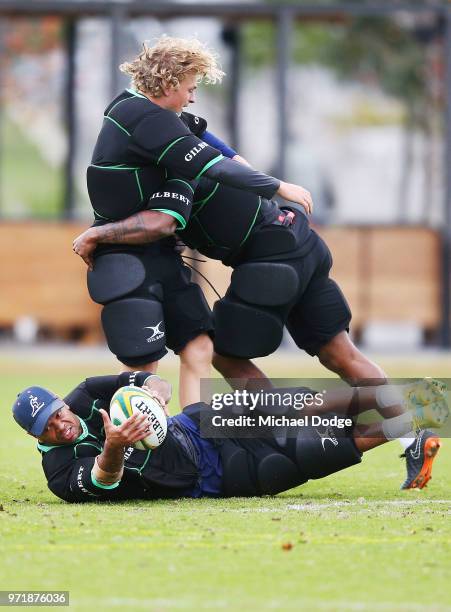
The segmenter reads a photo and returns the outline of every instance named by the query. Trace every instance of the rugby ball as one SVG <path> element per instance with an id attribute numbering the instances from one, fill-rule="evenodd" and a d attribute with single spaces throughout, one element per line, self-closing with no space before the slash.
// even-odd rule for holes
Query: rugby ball
<path id="1" fill-rule="evenodd" d="M 134 448 L 142 450 L 155 449 L 161 445 L 166 437 L 167 429 L 167 419 L 162 407 L 157 400 L 153 398 L 151 394 L 144 389 L 134 386 L 126 386 L 117 390 L 113 396 L 110 403 L 110 418 L 113 424 L 118 426 L 135 413 L 142 412 L 148 416 L 149 424 L 149 433 L 147 437 L 142 440 L 135 443 Z"/>

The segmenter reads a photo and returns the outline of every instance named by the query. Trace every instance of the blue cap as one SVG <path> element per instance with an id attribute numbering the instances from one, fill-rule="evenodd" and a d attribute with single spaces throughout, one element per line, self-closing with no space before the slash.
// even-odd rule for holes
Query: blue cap
<path id="1" fill-rule="evenodd" d="M 54 412 L 66 405 L 59 397 L 52 392 L 44 388 L 36 386 L 33 386 L 26 389 L 19 394 L 12 408 L 14 418 L 21 427 L 34 436 L 40 436 L 44 430 L 48 420 Z"/>

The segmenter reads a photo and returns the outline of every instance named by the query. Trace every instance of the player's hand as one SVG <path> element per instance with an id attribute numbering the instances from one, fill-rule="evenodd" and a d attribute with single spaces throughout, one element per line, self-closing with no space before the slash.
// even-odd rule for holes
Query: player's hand
<path id="1" fill-rule="evenodd" d="M 143 413 L 135 413 L 125 421 L 120 426 L 116 426 L 112 423 L 108 414 L 104 409 L 99 409 L 103 420 L 106 440 L 111 447 L 118 448 L 123 448 L 132 445 L 146 437 L 149 431 L 149 418 Z"/>
<path id="2" fill-rule="evenodd" d="M 143 388 L 149 392 L 159 403 L 162 407 L 166 415 L 169 416 L 167 405 L 168 405 L 172 396 L 172 385 L 167 381 L 163 379 L 155 378 L 148 378 L 143 386 Z"/>
<path id="3" fill-rule="evenodd" d="M 313 204 L 312 197 L 309 191 L 298 185 L 288 183 L 281 181 L 279 189 L 277 192 L 278 195 L 287 200 L 293 202 L 300 204 L 303 207 L 307 214 L 311 214 L 313 210 Z"/>
<path id="4" fill-rule="evenodd" d="M 74 239 L 73 244 L 73 251 L 82 258 L 88 267 L 91 272 L 93 268 L 93 254 L 97 246 L 96 232 L 95 232 L 94 228 L 89 228 L 84 232 Z"/>

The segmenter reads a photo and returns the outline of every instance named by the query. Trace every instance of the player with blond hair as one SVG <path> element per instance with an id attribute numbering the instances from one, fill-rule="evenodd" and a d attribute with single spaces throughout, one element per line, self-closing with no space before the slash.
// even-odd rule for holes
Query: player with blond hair
<path id="1" fill-rule="evenodd" d="M 169 87 L 178 88 L 188 74 L 194 74 L 197 80 L 214 84 L 221 81 L 225 73 L 219 67 L 217 57 L 207 46 L 195 38 L 185 39 L 162 36 L 153 47 L 143 43 L 143 51 L 132 61 L 121 64 L 119 68 L 123 72 L 131 76 L 133 86 L 137 91 L 144 92 L 155 98 L 159 98 L 165 95 L 165 90 Z"/>
<path id="2" fill-rule="evenodd" d="M 265 198 L 259 221 L 276 214 L 277 206 L 271 199 L 275 192 L 311 210 L 311 196 L 303 187 L 288 184 L 229 159 L 231 150 L 206 131 L 206 121 L 182 111 L 192 101 L 199 79 L 217 83 L 223 74 L 213 53 L 195 39 L 177 39 L 164 36 L 151 47 L 144 44 L 142 52 L 132 61 L 121 65 L 121 69 L 132 77 L 132 88 L 123 91 L 108 105 L 87 174 L 88 191 L 95 215 L 93 231 L 104 233 L 110 222 L 121 220 L 122 225 L 109 234 L 95 252 L 96 266 L 88 275 L 88 287 L 93 300 L 104 305 L 102 323 L 110 349 L 126 367 L 154 372 L 158 361 L 165 353 L 167 345 L 181 356 L 182 389 L 190 388 L 187 379 L 194 381 L 208 376 L 213 349 L 208 337 L 213 328 L 210 311 L 198 286 L 190 281 L 189 272 L 174 249 L 174 231 L 185 227 L 191 212 L 194 191 L 200 178 L 204 177 L 255 194 L 255 198 Z M 147 224 L 149 214 L 152 220 L 151 227 Z M 211 144 L 224 148 L 222 152 Z"/>

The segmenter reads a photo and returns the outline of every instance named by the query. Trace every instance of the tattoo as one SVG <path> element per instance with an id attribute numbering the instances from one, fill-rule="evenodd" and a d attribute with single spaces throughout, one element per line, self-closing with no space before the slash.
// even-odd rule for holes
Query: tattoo
<path id="1" fill-rule="evenodd" d="M 158 217 L 153 218 L 141 213 L 137 213 L 123 220 L 96 227 L 96 238 L 98 243 L 127 244 L 139 244 L 154 241 L 168 234 L 161 228 Z"/>
<path id="2" fill-rule="evenodd" d="M 146 241 L 150 241 L 153 237 L 154 232 L 148 227 L 146 225 L 144 217 L 140 212 L 136 216 L 136 220 L 138 228 L 138 231 L 142 232 L 143 237 L 146 238 Z"/>

